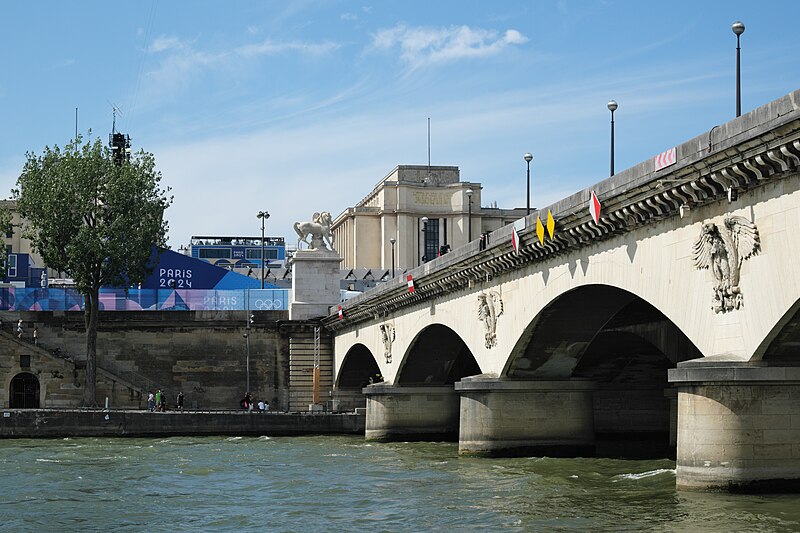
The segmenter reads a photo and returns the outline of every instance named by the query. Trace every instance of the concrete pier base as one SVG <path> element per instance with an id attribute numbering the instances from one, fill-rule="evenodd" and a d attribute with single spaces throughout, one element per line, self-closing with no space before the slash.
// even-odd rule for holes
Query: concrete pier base
<path id="1" fill-rule="evenodd" d="M 376 384 L 364 388 L 363 392 L 366 397 L 366 416 L 365 439 L 389 441 L 396 440 L 446 440 L 455 441 L 458 437 L 459 409 L 459 398 L 452 386 L 438 387 L 401 387 L 385 384 Z"/>
<path id="2" fill-rule="evenodd" d="M 800 367 L 771 367 L 764 363 L 718 363 L 702 361 L 680 363 L 677 369 L 669 370 L 669 380 L 678 388 L 678 412 L 676 478 L 677 488 L 695 490 L 727 490 L 735 492 L 797 492 L 800 488 Z"/>
<path id="3" fill-rule="evenodd" d="M 508 381 L 482 376 L 464 378 L 454 386 L 461 396 L 459 447 L 459 454 L 489 456 L 590 456 L 594 455 L 594 420 L 592 394 L 594 383 L 587 381 Z"/>

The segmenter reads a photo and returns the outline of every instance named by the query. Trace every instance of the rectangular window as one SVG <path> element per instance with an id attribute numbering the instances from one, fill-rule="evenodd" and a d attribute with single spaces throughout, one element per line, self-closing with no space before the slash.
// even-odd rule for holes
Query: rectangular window
<path id="1" fill-rule="evenodd" d="M 7 258 L 7 276 L 11 278 L 17 277 L 17 254 L 10 254 Z"/>
<path id="2" fill-rule="evenodd" d="M 201 259 L 231 259 L 231 248 L 200 248 L 198 251 L 198 257 Z"/>
<path id="3" fill-rule="evenodd" d="M 429 261 L 437 257 L 439 252 L 439 219 L 429 219 L 427 223 L 425 234 L 425 244 L 424 248 L 425 254 L 425 260 Z"/>
<path id="4" fill-rule="evenodd" d="M 20 355 L 20 367 L 23 368 L 30 368 L 30 366 L 31 356 L 26 354 L 27 355 Z"/>
<path id="5" fill-rule="evenodd" d="M 254 249 L 246 249 L 246 258 L 248 259 L 261 260 L 261 248 Z M 276 259 L 278 258 L 278 250 L 274 249 L 265 248 L 265 253 L 267 260 Z"/>

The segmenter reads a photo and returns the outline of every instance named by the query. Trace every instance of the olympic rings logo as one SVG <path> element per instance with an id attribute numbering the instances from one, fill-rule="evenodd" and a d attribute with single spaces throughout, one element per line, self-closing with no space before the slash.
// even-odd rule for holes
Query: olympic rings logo
<path id="1" fill-rule="evenodd" d="M 283 308 L 283 301 L 280 299 L 257 299 L 253 300 L 251 308 L 257 310 L 277 310 Z"/>

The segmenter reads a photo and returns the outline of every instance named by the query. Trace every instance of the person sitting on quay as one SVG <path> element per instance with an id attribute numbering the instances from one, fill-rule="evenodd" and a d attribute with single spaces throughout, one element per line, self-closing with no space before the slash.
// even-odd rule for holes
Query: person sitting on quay
<path id="1" fill-rule="evenodd" d="M 244 397 L 240 400 L 240 405 L 241 409 L 249 411 L 252 410 L 252 402 L 251 397 L 249 392 L 247 392 Z"/>
<path id="2" fill-rule="evenodd" d="M 262 412 L 266 411 L 266 405 L 263 399 L 260 399 L 257 405 L 258 406 L 258 410 Z"/>

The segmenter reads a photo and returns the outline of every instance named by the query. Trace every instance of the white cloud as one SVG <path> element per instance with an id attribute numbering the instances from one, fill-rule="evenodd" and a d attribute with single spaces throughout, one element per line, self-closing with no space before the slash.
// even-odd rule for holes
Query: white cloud
<path id="1" fill-rule="evenodd" d="M 319 43 L 310 43 L 297 41 L 287 42 L 278 42 L 267 39 L 260 43 L 246 45 L 236 48 L 235 52 L 240 55 L 245 57 L 249 57 L 265 55 L 274 55 L 286 52 L 297 52 L 308 55 L 321 55 L 329 53 L 338 49 L 340 45 L 334 42 L 326 41 Z"/>
<path id="2" fill-rule="evenodd" d="M 354 21 L 358 19 L 358 15 L 351 13 L 347 12 L 349 13 L 343 13 L 340 17 L 341 20 L 346 21 Z"/>
<path id="3" fill-rule="evenodd" d="M 148 48 L 148 52 L 153 53 L 158 53 L 170 50 L 178 50 L 185 49 L 189 46 L 178 38 L 173 36 L 160 36 L 155 38 Z"/>
<path id="4" fill-rule="evenodd" d="M 372 48 L 386 50 L 399 48 L 403 60 L 413 68 L 467 58 L 479 58 L 497 55 L 511 45 L 521 45 L 529 40 L 517 30 L 509 29 L 502 36 L 492 30 L 462 26 L 445 28 L 409 27 L 401 23 L 392 28 L 380 30 L 373 35 Z"/>

